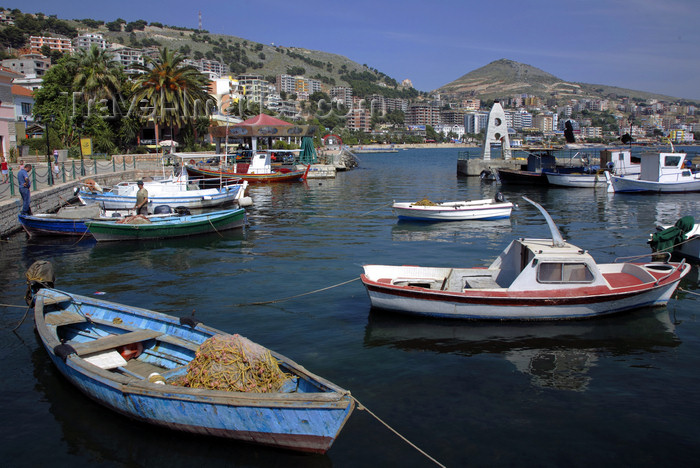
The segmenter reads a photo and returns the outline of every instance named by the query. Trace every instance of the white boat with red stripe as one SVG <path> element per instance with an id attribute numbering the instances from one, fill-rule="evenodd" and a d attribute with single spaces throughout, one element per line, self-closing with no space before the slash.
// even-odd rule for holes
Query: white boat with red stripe
<path id="1" fill-rule="evenodd" d="M 414 315 L 448 318 L 498 320 L 548 320 L 589 318 L 617 313 L 642 307 L 666 305 L 682 278 L 690 271 L 690 266 L 683 261 L 679 263 L 663 262 L 633 263 L 629 262 L 597 264 L 588 252 L 564 241 L 554 221 L 540 205 L 523 197 L 538 208 L 546 219 L 552 234 L 552 239 L 515 239 L 488 268 L 455 268 L 408 266 L 365 265 L 361 279 L 366 288 L 373 307 Z"/>

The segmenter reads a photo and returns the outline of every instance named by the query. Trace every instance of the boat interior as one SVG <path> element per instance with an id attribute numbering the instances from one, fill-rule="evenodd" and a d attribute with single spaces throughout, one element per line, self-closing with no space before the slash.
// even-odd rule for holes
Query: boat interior
<path id="1" fill-rule="evenodd" d="M 201 343 L 213 335 L 189 327 L 138 316 L 116 309 L 104 309 L 70 301 L 68 296 L 45 299 L 45 323 L 55 330 L 56 336 L 61 343 L 70 345 L 80 357 L 104 370 L 139 380 L 149 380 L 149 376 L 156 373 L 168 384 L 175 384 L 177 379 L 187 373 L 187 365 L 194 357 Z M 291 375 L 280 391 L 284 393 L 316 393 L 326 391 L 322 384 L 307 379 L 305 375 L 297 373 L 278 359 L 278 363 L 282 371 Z M 130 324 L 139 323 L 142 327 L 136 327 Z"/>

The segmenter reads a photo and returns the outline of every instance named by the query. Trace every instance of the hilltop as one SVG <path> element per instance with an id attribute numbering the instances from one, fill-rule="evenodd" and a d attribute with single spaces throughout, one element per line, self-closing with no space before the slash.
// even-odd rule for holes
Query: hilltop
<path id="1" fill-rule="evenodd" d="M 535 67 L 506 59 L 500 59 L 467 74 L 431 92 L 439 93 L 449 99 L 479 98 L 483 100 L 504 98 L 522 94 L 526 94 L 543 98 L 553 98 L 560 102 L 570 99 L 611 99 L 625 97 L 642 100 L 653 99 L 676 102 L 679 98 L 603 85 L 568 82 Z"/>

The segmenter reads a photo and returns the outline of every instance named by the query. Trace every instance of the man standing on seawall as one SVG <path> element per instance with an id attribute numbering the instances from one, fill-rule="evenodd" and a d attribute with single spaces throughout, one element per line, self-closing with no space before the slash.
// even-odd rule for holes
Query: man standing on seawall
<path id="1" fill-rule="evenodd" d="M 138 181 L 137 185 L 139 189 L 136 195 L 136 204 L 134 208 L 137 215 L 147 215 L 148 213 L 147 207 L 148 201 L 148 191 L 144 187 L 143 181 Z"/>
<path id="2" fill-rule="evenodd" d="M 29 172 L 32 168 L 31 164 L 26 164 L 20 167 L 18 174 L 18 180 L 19 190 L 23 201 L 23 205 L 20 214 L 25 215 L 32 215 L 30 204 L 30 183 L 28 170 Z"/>

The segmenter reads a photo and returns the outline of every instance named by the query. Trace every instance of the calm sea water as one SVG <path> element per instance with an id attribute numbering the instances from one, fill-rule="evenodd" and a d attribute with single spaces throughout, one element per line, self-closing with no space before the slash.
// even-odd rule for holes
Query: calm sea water
<path id="1" fill-rule="evenodd" d="M 601 262 L 648 253 L 647 237 L 658 223 L 672 223 L 688 213 L 700 220 L 700 194 L 649 196 L 609 194 L 603 190 L 515 187 L 482 184 L 478 179 L 456 177 L 457 151 L 433 149 L 361 156 L 361 166 L 332 180 L 311 180 L 306 184 L 253 187 L 248 230 L 182 240 L 98 245 L 92 241 L 56 240 L 29 241 L 22 233 L 1 242 L 0 283 L 0 455 L 4 466 L 244 466 L 248 467 L 377 466 L 427 467 L 433 464 L 364 411 L 356 411 L 326 456 L 306 456 L 239 443 L 174 433 L 133 422 L 96 405 L 74 389 L 54 370 L 34 333 L 30 318 L 14 334 L 10 330 L 24 315 L 23 301 L 25 269 L 35 260 L 50 259 L 56 267 L 57 287 L 81 294 L 105 293 L 101 298 L 178 315 L 189 314 L 214 327 L 241 334 L 282 353 L 345 388 L 376 415 L 445 466 L 694 466 L 700 456 L 700 331 L 697 266 L 681 283 L 682 289 L 665 308 L 647 309 L 609 318 L 575 322 L 518 324 L 419 320 L 372 311 L 360 281 L 322 290 L 358 278 L 364 263 L 478 266 L 489 264 L 514 237 L 549 236 L 539 212 L 519 198 L 525 194 L 548 209 L 567 240 L 590 251 Z M 520 206 L 506 221 L 441 224 L 398 223 L 390 209 L 391 200 L 410 201 L 426 197 L 434 201 L 492 197 L 499 191 Z M 248 303 L 275 300 L 280 302 L 254 307 Z"/>

